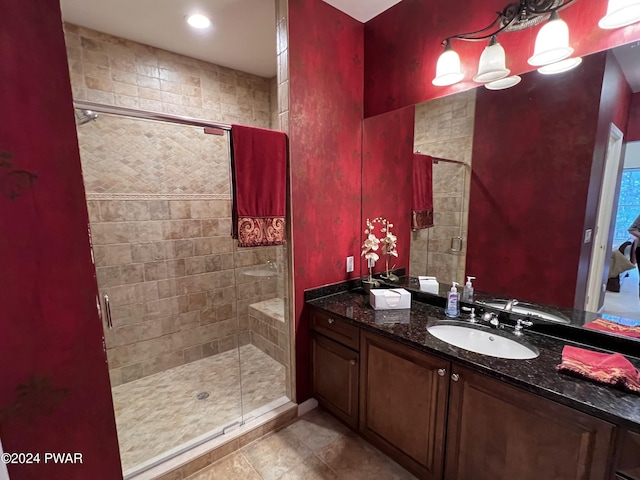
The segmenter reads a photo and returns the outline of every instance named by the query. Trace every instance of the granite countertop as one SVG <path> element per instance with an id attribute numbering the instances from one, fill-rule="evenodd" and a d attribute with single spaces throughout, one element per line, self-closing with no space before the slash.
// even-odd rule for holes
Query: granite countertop
<path id="1" fill-rule="evenodd" d="M 327 312 L 342 316 L 350 322 L 362 328 L 378 333 L 407 345 L 445 358 L 463 366 L 471 367 L 489 375 L 550 399 L 620 425 L 640 430 L 640 395 L 625 392 L 616 388 L 599 385 L 589 381 L 558 373 L 555 366 L 561 362 L 562 346 L 571 345 L 594 350 L 598 349 L 548 335 L 528 331 L 519 339 L 539 349 L 539 357 L 528 360 L 514 360 L 497 358 L 475 353 L 456 347 L 438 339 L 427 332 L 427 326 L 447 319 L 442 308 L 413 300 L 408 323 L 383 323 L 383 313 L 392 311 L 375 311 L 369 304 L 369 298 L 360 291 L 337 293 L 307 301 L 308 304 Z M 513 337 L 508 326 L 504 331 L 492 330 L 498 334 Z M 640 359 L 626 356 L 639 369 Z"/>

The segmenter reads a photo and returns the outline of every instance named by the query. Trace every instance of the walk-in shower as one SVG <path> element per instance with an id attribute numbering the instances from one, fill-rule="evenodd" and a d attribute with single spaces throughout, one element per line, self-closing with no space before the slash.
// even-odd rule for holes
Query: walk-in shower
<path id="1" fill-rule="evenodd" d="M 254 418 L 288 401 L 289 383 L 289 324 L 286 312 L 286 251 L 284 246 L 239 249 L 231 238 L 231 184 L 228 127 L 195 120 L 113 107 L 77 104 L 78 134 L 84 181 L 87 195 L 96 270 L 104 320 L 105 337 L 123 471 L 128 478 Z M 225 135 L 209 135 L 203 127 L 224 128 Z"/>

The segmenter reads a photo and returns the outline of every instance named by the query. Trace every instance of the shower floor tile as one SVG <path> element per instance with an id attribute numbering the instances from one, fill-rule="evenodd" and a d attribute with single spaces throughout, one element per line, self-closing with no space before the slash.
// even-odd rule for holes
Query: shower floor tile
<path id="1" fill-rule="evenodd" d="M 147 377 L 115 387 L 112 391 L 123 471 L 128 470 L 200 436 L 220 431 L 224 426 L 240 420 L 244 409 L 244 415 L 284 396 L 286 391 L 284 367 L 253 345 L 245 345 L 240 348 L 240 360 L 236 349 L 184 365 Z M 242 367 L 242 404 L 240 388 L 240 367 Z M 199 394 L 206 399 L 198 399 Z"/>

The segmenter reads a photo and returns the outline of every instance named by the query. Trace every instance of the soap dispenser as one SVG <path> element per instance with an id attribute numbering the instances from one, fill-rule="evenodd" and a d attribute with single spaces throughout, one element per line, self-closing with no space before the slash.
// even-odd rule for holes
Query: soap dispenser
<path id="1" fill-rule="evenodd" d="M 472 284 L 472 279 L 473 281 L 476 277 L 471 276 L 467 276 L 467 281 L 464 287 L 462 294 L 462 301 L 470 303 L 473 302 L 474 298 L 474 290 Z"/>
<path id="2" fill-rule="evenodd" d="M 447 299 L 447 303 L 445 311 L 446 316 L 453 318 L 458 317 L 460 313 L 459 306 L 459 297 L 458 292 L 456 287 L 459 285 L 457 282 L 452 282 L 452 287 L 448 294 Z"/>

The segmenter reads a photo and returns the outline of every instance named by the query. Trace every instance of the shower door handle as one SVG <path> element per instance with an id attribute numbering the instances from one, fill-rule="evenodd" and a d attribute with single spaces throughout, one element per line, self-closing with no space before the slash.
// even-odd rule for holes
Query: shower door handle
<path id="1" fill-rule="evenodd" d="M 110 329 L 114 328 L 113 327 L 112 317 L 111 315 L 109 298 L 107 294 L 104 294 L 103 298 L 104 300 L 104 305 L 105 315 L 107 326 Z"/>

